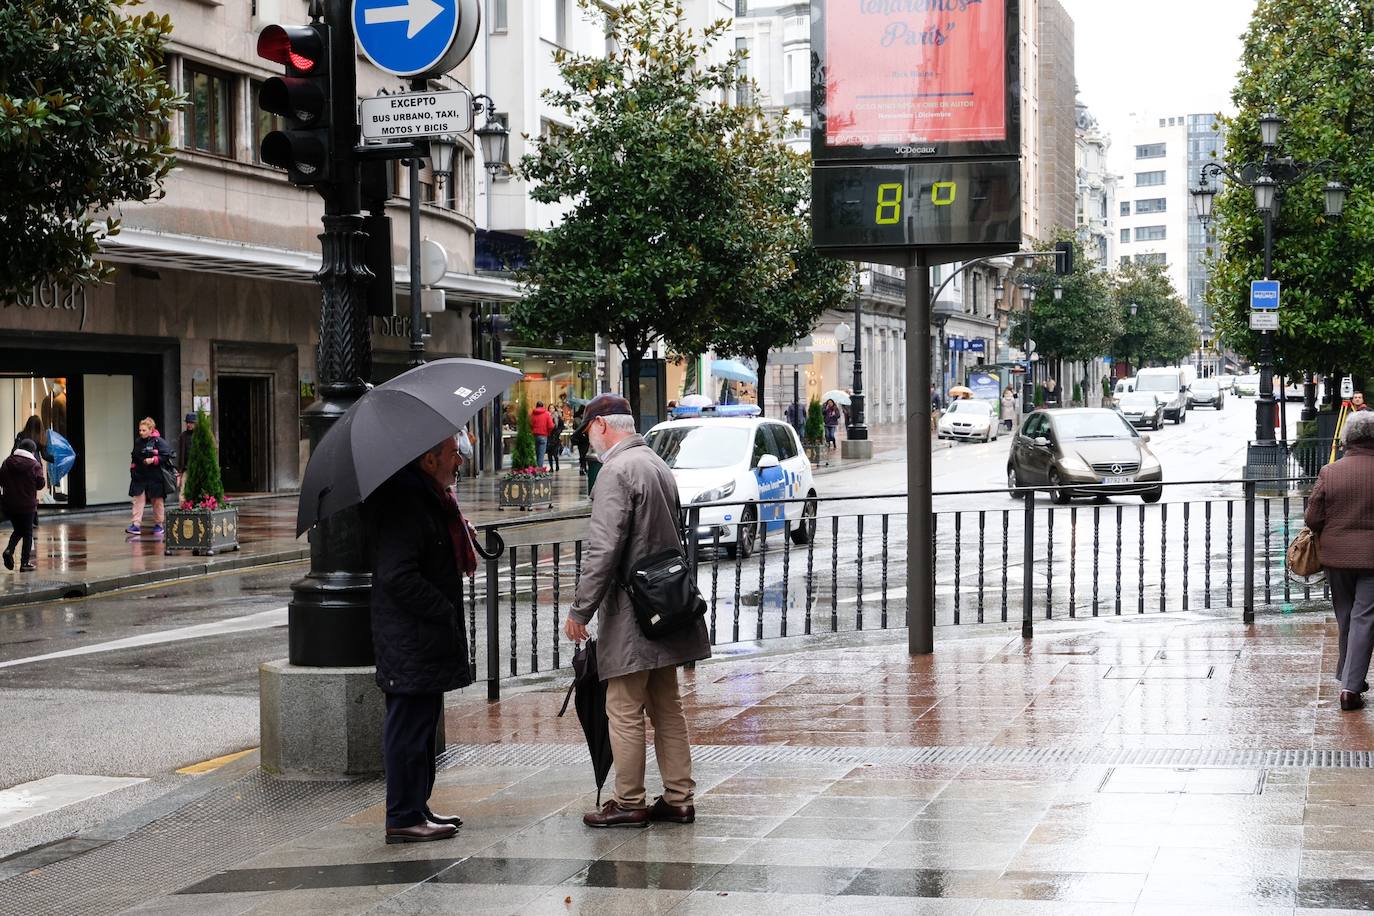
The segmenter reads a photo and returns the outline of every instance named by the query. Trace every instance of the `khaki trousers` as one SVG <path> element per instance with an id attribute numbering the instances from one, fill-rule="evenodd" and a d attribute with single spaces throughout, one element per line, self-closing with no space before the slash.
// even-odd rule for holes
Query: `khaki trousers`
<path id="1" fill-rule="evenodd" d="M 693 804 L 695 783 L 691 774 L 691 755 L 687 726 L 678 688 L 676 667 L 666 667 L 607 679 L 607 711 L 615 769 L 614 799 L 621 807 L 634 809 L 647 807 L 645 786 L 646 750 L 645 713 L 653 724 L 655 751 L 664 786 L 664 799 L 671 805 Z"/>

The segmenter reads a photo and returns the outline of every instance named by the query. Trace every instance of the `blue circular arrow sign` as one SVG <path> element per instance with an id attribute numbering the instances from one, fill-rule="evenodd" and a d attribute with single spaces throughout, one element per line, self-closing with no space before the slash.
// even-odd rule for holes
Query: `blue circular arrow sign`
<path id="1" fill-rule="evenodd" d="M 474 0 L 353 0 L 352 14 L 354 31 L 362 53 L 377 67 L 394 75 L 408 77 L 424 77 L 446 72 L 463 60 L 471 49 L 478 29 L 479 7 Z"/>

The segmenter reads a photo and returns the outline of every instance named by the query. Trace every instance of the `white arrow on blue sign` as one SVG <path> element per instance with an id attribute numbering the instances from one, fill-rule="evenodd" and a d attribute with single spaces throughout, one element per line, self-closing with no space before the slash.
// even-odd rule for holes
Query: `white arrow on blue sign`
<path id="1" fill-rule="evenodd" d="M 439 75 L 453 69 L 470 53 L 480 29 L 480 0 L 353 0 L 352 13 L 354 29 L 358 44 L 364 55 L 381 70 L 398 76 L 421 78 Z"/>
<path id="2" fill-rule="evenodd" d="M 1274 280 L 1254 280 L 1251 284 L 1251 295 L 1250 304 L 1252 309 L 1260 310 L 1269 309 L 1278 309 L 1280 305 L 1280 281 Z"/>

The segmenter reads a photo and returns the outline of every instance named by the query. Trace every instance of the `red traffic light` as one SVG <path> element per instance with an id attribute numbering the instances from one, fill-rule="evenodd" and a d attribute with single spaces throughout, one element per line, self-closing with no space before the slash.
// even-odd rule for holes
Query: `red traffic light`
<path id="1" fill-rule="evenodd" d="M 259 35 L 257 45 L 257 55 L 271 61 L 288 66 L 302 73 L 309 73 L 324 59 L 325 47 L 320 35 L 313 27 L 269 25 Z"/>

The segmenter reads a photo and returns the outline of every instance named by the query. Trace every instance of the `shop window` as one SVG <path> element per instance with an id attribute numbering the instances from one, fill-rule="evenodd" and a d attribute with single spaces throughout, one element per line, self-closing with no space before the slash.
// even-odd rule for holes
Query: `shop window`
<path id="1" fill-rule="evenodd" d="M 233 79 L 227 75 L 187 62 L 183 64 L 183 89 L 187 98 L 183 122 L 183 147 L 231 158 L 233 151 L 232 110 Z"/>

